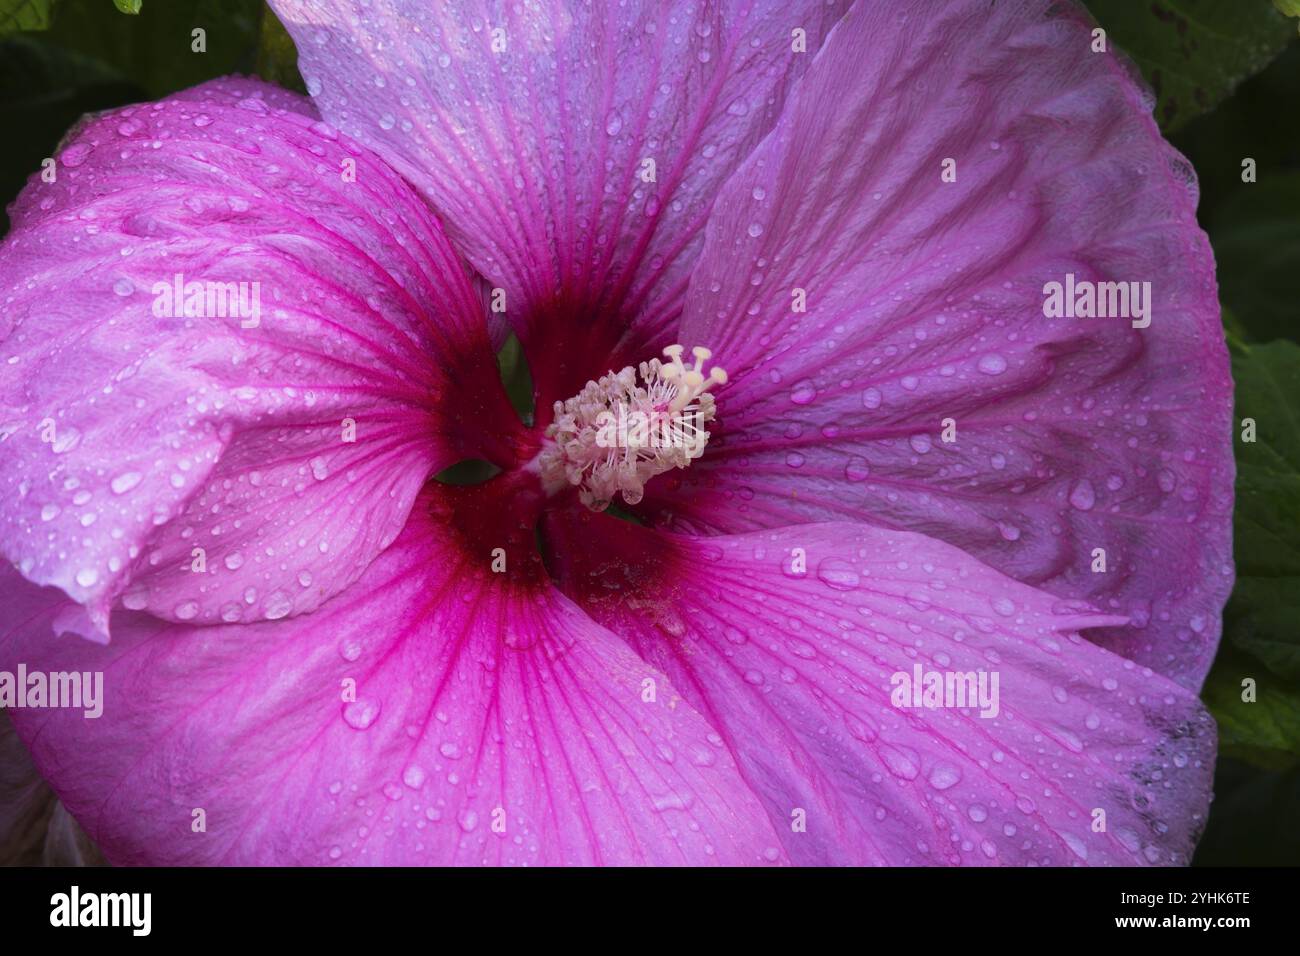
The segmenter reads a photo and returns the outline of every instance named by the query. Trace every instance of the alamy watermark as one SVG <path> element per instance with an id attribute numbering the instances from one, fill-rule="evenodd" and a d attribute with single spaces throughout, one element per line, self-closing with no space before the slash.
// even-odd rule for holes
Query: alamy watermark
<path id="1" fill-rule="evenodd" d="M 93 719 L 100 717 L 103 711 L 103 672 L 54 672 L 28 671 L 25 664 L 20 663 L 16 672 L 0 671 L 0 707 L 8 709 L 82 709 L 86 718 Z"/>
<path id="2" fill-rule="evenodd" d="M 1104 281 L 1076 280 L 1074 273 L 1066 273 L 1065 282 L 1049 281 L 1043 287 L 1043 315 L 1050 318 L 1129 318 L 1133 328 L 1146 328 L 1150 325 L 1152 304 L 1151 281 Z"/>
<path id="3" fill-rule="evenodd" d="M 921 663 L 915 663 L 911 672 L 897 671 L 891 677 L 891 704 L 900 709 L 978 708 L 981 718 L 996 718 L 1000 712 L 999 693 L 1000 675 L 998 671 L 955 671 L 939 670 L 925 671 Z"/>
<path id="4" fill-rule="evenodd" d="M 709 437 L 703 414 L 696 405 L 675 413 L 660 411 L 646 412 L 628 409 L 620 404 L 614 410 L 604 411 L 597 417 L 596 444 L 599 448 L 639 450 L 650 449 L 654 450 L 680 448 L 690 453 L 692 458 L 698 457 Z"/>
<path id="5" fill-rule="evenodd" d="M 257 328 L 260 324 L 260 281 L 229 282 L 186 280 L 183 273 L 176 273 L 170 283 L 162 281 L 153 284 L 151 291 L 155 298 L 152 308 L 153 315 L 160 318 L 202 317 L 207 318 L 239 318 L 241 328 Z"/>
<path id="6" fill-rule="evenodd" d="M 135 937 L 148 936 L 151 931 L 151 892 L 114 893 L 102 892 L 81 892 L 79 885 L 72 885 L 69 892 L 51 895 L 50 925 L 54 927 L 129 927 Z"/>

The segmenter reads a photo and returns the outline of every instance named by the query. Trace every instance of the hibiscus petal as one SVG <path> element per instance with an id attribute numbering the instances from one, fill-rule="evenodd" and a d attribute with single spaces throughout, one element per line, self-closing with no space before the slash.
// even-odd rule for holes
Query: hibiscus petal
<path id="1" fill-rule="evenodd" d="M 728 183 L 715 206 L 679 340 L 709 345 L 734 378 L 720 398 L 720 437 L 668 506 L 698 527 L 728 531 L 847 517 L 937 535 L 1022 580 L 1130 617 L 1132 625 L 1089 636 L 1193 689 L 1199 687 L 1217 646 L 1220 612 L 1231 587 L 1231 384 L 1208 243 L 1195 222 L 1196 187 L 1190 166 L 1158 136 L 1147 99 L 1112 54 L 1091 53 L 1090 24 L 1058 2 L 861 4 L 838 26 L 790 100 L 776 130 Z M 1150 326 L 1136 329 L 1128 319 L 1045 318 L 1044 284 L 1079 279 L 1151 283 Z M 947 159 L 955 160 L 956 181 L 942 179 Z"/>
<path id="2" fill-rule="evenodd" d="M 1177 684 L 1083 639 L 1077 631 L 1115 620 L 1012 580 L 949 545 L 917 534 L 848 523 L 827 523 L 709 538 L 668 534 L 585 513 L 549 522 L 565 589 L 601 623 L 628 639 L 649 664 L 660 669 L 718 729 L 766 806 L 793 862 L 800 864 L 1000 864 L 1033 865 L 1187 863 L 1206 819 L 1214 760 L 1215 726 L 1196 698 Z M 927 672 L 998 674 L 995 710 L 895 707 L 895 673 L 912 676 L 917 665 Z"/>
<path id="3" fill-rule="evenodd" d="M 490 0 L 448 3 L 378 0 L 362 10 L 346 0 L 273 0 L 272 5 L 298 44 L 301 71 L 323 117 L 383 154 L 444 213 L 457 246 L 494 285 L 507 291 L 506 308 L 529 356 L 545 417 L 552 402 L 572 396 L 588 379 L 647 357 L 648 344 L 667 333 L 681 309 L 686 283 L 700 247 L 708 208 L 720 185 L 773 124 L 790 85 L 811 60 L 827 31 L 848 5 L 840 0 L 726 0 L 705 3 L 653 0 L 591 5 L 546 0 L 522 5 Z"/>
<path id="4" fill-rule="evenodd" d="M 309 610 L 356 578 L 369 560 L 397 534 L 421 484 L 437 469 L 484 451 L 479 435 L 503 434 L 516 420 L 501 392 L 478 301 L 467 274 L 424 204 L 388 167 L 328 126 L 282 106 L 292 94 L 233 77 L 161 101 L 101 115 L 81 125 L 60 152 L 55 183 L 34 176 L 13 209 L 14 229 L 0 250 L 0 434 L 5 452 L 0 470 L 0 549 L 31 581 L 58 586 L 91 609 L 90 633 L 104 639 L 111 602 L 129 585 L 128 605 L 168 618 L 200 622 L 273 618 Z M 226 317 L 185 317 L 159 301 L 181 275 L 187 282 L 244 283 L 244 312 Z M 358 167 L 354 182 L 341 176 L 348 161 Z M 457 416 L 444 408 L 454 392 Z"/>
<path id="5" fill-rule="evenodd" d="M 103 716 L 85 720 L 80 711 L 14 710 L 13 719 L 41 771 L 112 864 L 583 864 L 764 863 L 786 859 L 766 815 L 716 734 L 658 673 L 529 569 L 517 539 L 491 537 L 510 551 L 510 574 L 492 573 L 486 544 L 470 550 L 450 533 L 454 495 L 430 485 L 399 540 L 369 566 L 354 588 L 310 614 L 272 623 L 194 628 L 129 613 L 115 613 L 112 645 L 47 638 L 64 598 L 54 589 L 36 589 L 6 569 L 3 590 L 18 632 L 0 636 L 0 667 L 104 672 Z M 192 830 L 198 808 L 204 810 L 205 833 Z"/>

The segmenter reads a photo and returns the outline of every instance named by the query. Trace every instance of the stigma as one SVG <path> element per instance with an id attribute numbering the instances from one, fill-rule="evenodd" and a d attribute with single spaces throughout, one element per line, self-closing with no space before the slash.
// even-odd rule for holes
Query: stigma
<path id="1" fill-rule="evenodd" d="M 712 357 L 711 350 L 699 346 L 692 348 L 693 366 L 683 361 L 684 346 L 671 345 L 662 350 L 666 360 L 652 359 L 590 381 L 577 396 L 554 404 L 554 419 L 545 431 L 546 443 L 534 463 L 548 496 L 574 486 L 582 503 L 594 511 L 604 511 L 619 494 L 628 506 L 641 502 L 646 482 L 665 471 L 686 467 L 702 455 L 710 435 L 705 426 L 716 417 L 716 404 L 709 388 L 726 384 L 729 375 L 717 365 L 704 369 Z"/>

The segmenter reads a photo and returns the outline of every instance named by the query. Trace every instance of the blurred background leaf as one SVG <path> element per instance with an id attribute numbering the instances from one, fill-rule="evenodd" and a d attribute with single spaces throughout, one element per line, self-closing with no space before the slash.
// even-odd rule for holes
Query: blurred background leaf
<path id="1" fill-rule="evenodd" d="M 0 35 L 23 30 L 43 30 L 49 27 L 52 17 L 53 0 L 0 0 Z"/>
<path id="2" fill-rule="evenodd" d="M 122 16 L 114 6 L 101 0 L 64 0 L 57 7 L 54 22 L 45 38 L 51 43 L 96 59 L 114 68 L 144 90 L 147 98 L 157 98 L 215 77 L 235 72 L 248 73 L 254 68 L 257 38 L 263 0 L 158 0 L 143 4 L 137 16 Z M 192 52 L 192 30 L 204 29 L 206 52 Z"/>
<path id="3" fill-rule="evenodd" d="M 1237 866 L 1245 864 L 1265 866 L 1295 866 L 1300 857 L 1300 827 L 1295 825 L 1296 808 L 1300 806 L 1300 769 L 1266 773 L 1228 758 L 1220 760 L 1216 780 L 1215 798 L 1211 808 L 1207 827 L 1196 853 L 1194 864 L 1200 866 Z"/>
<path id="4" fill-rule="evenodd" d="M 48 30 L 0 36 L 0 116 L 8 148 L 0 152 L 0 203 L 7 206 L 72 125 L 85 113 L 157 98 L 222 75 L 252 72 L 259 63 L 264 12 L 283 34 L 262 0 L 160 0 L 139 4 L 139 14 L 125 17 L 111 0 L 60 0 L 44 23 Z M 279 44 L 273 79 L 289 86 L 296 75 L 296 54 Z M 192 52 L 192 29 L 205 29 L 206 53 Z M 0 0 L 0 25 L 8 8 L 16 9 L 15 0 Z M 8 231 L 8 215 L 0 216 L 0 233 Z"/>
<path id="5" fill-rule="evenodd" d="M 1300 0 L 1273 0 L 1274 4 L 1280 12 L 1287 16 L 1294 17 L 1300 17 Z M 1300 23 L 1298 23 L 1297 28 L 1300 32 Z"/>
<path id="6" fill-rule="evenodd" d="M 29 33 L 0 37 L 0 129 L 6 130 L 6 148 L 0 151 L 0 194 L 6 207 L 45 158 L 53 155 L 57 143 L 81 115 L 145 98 L 145 92 L 116 70 L 100 60 L 44 42 Z M 7 214 L 0 217 L 0 231 L 8 232 Z"/>
<path id="7" fill-rule="evenodd" d="M 1300 694 L 1295 689 L 1295 684 L 1278 676 L 1250 655 L 1241 652 L 1228 643 L 1223 646 L 1203 690 L 1203 700 L 1219 724 L 1219 759 L 1230 759 L 1265 770 L 1284 770 L 1300 765 Z M 1254 700 L 1243 700 L 1243 680 L 1253 681 Z"/>
<path id="8" fill-rule="evenodd" d="M 1263 69 L 1295 36 L 1294 25 L 1268 0 L 1088 0 L 1087 5 L 1107 34 L 1108 40 L 1121 48 L 1138 65 L 1157 96 L 1156 117 L 1165 131 L 1175 130 L 1194 117 L 1217 106 L 1244 79 Z"/>
<path id="9" fill-rule="evenodd" d="M 1225 204 L 1214 216 L 1213 232 L 1222 301 L 1243 317 L 1252 336 L 1262 341 L 1295 334 L 1300 300 L 1300 191 L 1300 169 L 1264 169 L 1261 181 L 1244 185 L 1233 202 Z"/>
<path id="10" fill-rule="evenodd" d="M 261 78 L 297 92 L 306 96 L 306 88 L 297 68 L 297 55 L 293 40 L 287 31 L 269 7 L 264 6 L 259 25 L 259 35 L 256 62 L 256 72 Z"/>
<path id="11" fill-rule="evenodd" d="M 1300 123 L 1294 119 L 1300 99 L 1300 42 L 1293 42 L 1264 72 L 1244 82 L 1227 105 L 1191 122 L 1172 139 L 1197 169 L 1201 190 L 1200 221 L 1209 233 L 1216 255 L 1222 300 L 1254 340 L 1265 341 L 1280 337 L 1297 338 L 1297 267 L 1300 263 Z M 1242 161 L 1248 157 L 1256 162 L 1256 182 L 1242 180 Z"/>
<path id="12" fill-rule="evenodd" d="M 1237 480 L 1234 519 L 1234 547 L 1238 584 L 1225 612 L 1224 640 L 1268 666 L 1272 672 L 1300 688 L 1300 397 L 1300 346 L 1283 339 L 1265 344 L 1241 344 L 1234 347 L 1232 358 L 1235 394 Z M 1255 442 L 1242 441 L 1243 422 L 1253 420 Z M 1300 728 L 1292 730 L 1300 749 Z"/>

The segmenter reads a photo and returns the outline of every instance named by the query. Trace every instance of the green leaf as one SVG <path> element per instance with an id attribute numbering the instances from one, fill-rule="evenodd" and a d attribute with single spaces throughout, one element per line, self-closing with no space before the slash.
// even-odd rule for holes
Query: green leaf
<path id="1" fill-rule="evenodd" d="M 508 336 L 497 356 L 498 367 L 505 390 L 512 405 L 524 423 L 528 425 L 532 425 L 534 413 L 534 390 L 530 371 L 520 342 L 512 331 Z"/>
<path id="2" fill-rule="evenodd" d="M 1236 395 L 1234 423 L 1237 467 L 1234 549 L 1238 581 L 1225 611 L 1223 642 L 1201 696 L 1219 724 L 1221 753 L 1259 766 L 1276 769 L 1300 765 L 1300 533 L 1300 361 L 1300 347 L 1288 341 L 1252 345 L 1230 335 Z M 1242 680 L 1254 680 L 1256 700 L 1242 701 Z M 1253 427 L 1253 441 L 1243 440 Z"/>
<path id="3" fill-rule="evenodd" d="M 1292 25 L 1274 5 L 1264 0 L 1088 0 L 1090 10 L 1107 33 L 1108 40 L 1133 58 L 1157 96 L 1156 117 L 1163 130 L 1172 131 L 1194 117 L 1213 108 L 1230 94 L 1239 82 L 1266 67 L 1296 33 Z"/>
<path id="4" fill-rule="evenodd" d="M 1211 230 L 1223 300 L 1242 320 L 1252 337 L 1266 340 L 1295 334 L 1300 287 L 1297 283 L 1296 264 L 1300 262 L 1300 170 L 1280 170 L 1271 166 L 1260 166 L 1256 183 L 1237 185 L 1231 202 L 1225 203 L 1215 216 Z"/>
<path id="5" fill-rule="evenodd" d="M 125 14 L 137 15 L 141 12 L 142 0 L 114 0 L 114 4 L 119 11 Z"/>
<path id="6" fill-rule="evenodd" d="M 257 75 L 263 79 L 306 95 L 306 88 L 297 68 L 297 52 L 293 39 L 273 12 L 268 7 L 263 9 L 259 29 L 256 69 Z"/>
<path id="7" fill-rule="evenodd" d="M 1300 17 L 1300 0 L 1272 0 L 1277 9 L 1286 16 L 1295 17 Z M 1297 29 L 1300 33 L 1300 23 L 1297 23 Z"/>
<path id="8" fill-rule="evenodd" d="M 1203 701 L 1218 723 L 1220 755 L 1269 769 L 1285 769 L 1300 765 L 1300 694 L 1291 683 L 1275 675 L 1257 660 L 1226 645 L 1221 650 L 1201 692 Z M 1243 700 L 1243 681 L 1254 681 L 1254 701 Z"/>
<path id="9" fill-rule="evenodd" d="M 1224 641 L 1255 658 L 1294 686 L 1300 686 L 1300 396 L 1300 346 L 1282 339 L 1268 344 L 1234 344 L 1232 360 L 1236 390 L 1235 435 L 1237 466 L 1236 501 L 1234 528 L 1237 585 L 1225 611 Z M 1246 418 L 1254 422 L 1255 442 L 1243 441 Z"/>
<path id="10" fill-rule="evenodd" d="M 0 153 L 0 203 L 13 200 L 44 158 L 50 157 L 70 127 L 84 114 L 143 99 L 144 92 L 113 70 L 95 60 L 48 43 L 48 34 L 16 34 L 0 38 L 0 130 L 22 130 L 22 134 L 9 137 Z M 0 208 L 0 235 L 7 231 L 8 219 Z"/>
<path id="11" fill-rule="evenodd" d="M 1193 859 L 1194 866 L 1293 866 L 1300 857 L 1300 828 L 1294 824 L 1300 817 L 1300 768 L 1282 772 L 1265 772 L 1229 758 L 1221 758 L 1216 765 L 1214 795 L 1207 827 Z"/>
<path id="12" fill-rule="evenodd" d="M 54 0 L 0 0 L 0 35 L 25 30 L 45 30 L 51 26 Z"/>
<path id="13" fill-rule="evenodd" d="M 106 0 L 66 4 L 47 35 L 51 42 L 111 65 L 145 91 L 147 98 L 158 98 L 224 74 L 252 72 L 258 27 L 264 5 L 263 0 L 167 0 L 142 4 L 138 15 L 124 16 Z M 192 30 L 204 29 L 206 52 L 194 52 Z"/>

